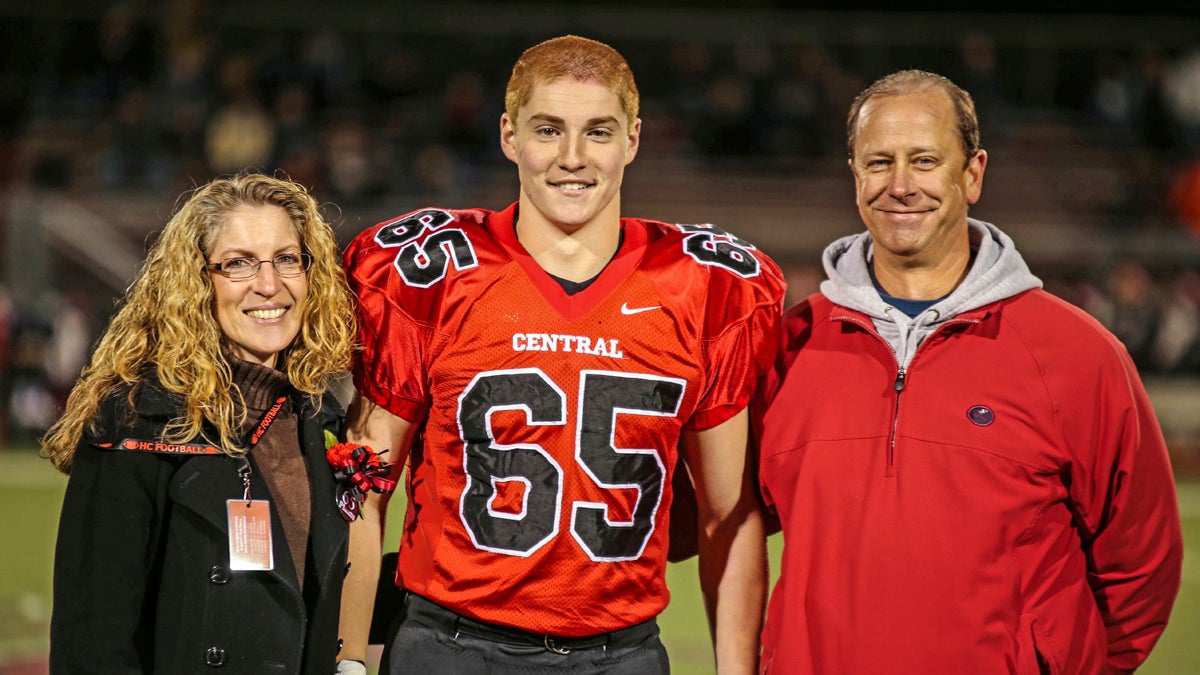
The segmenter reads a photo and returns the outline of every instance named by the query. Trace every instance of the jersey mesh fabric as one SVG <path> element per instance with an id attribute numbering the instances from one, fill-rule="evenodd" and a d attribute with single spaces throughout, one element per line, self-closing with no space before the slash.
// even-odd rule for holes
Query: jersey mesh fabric
<path id="1" fill-rule="evenodd" d="M 410 421 L 424 424 L 422 443 L 413 449 L 398 584 L 464 615 L 537 632 L 574 636 L 608 632 L 657 616 L 669 599 L 664 579 L 671 477 L 683 426 L 714 427 L 745 406 L 757 377 L 770 361 L 782 286 L 777 267 L 755 251 L 755 274 L 747 278 L 685 254 L 683 230 L 659 222 L 624 219 L 625 245 L 599 278 L 585 290 L 570 297 L 524 253 L 512 232 L 514 206 L 505 211 L 420 211 L 363 232 L 347 250 L 346 260 L 362 309 L 364 351 L 355 368 L 355 381 L 363 395 Z"/>

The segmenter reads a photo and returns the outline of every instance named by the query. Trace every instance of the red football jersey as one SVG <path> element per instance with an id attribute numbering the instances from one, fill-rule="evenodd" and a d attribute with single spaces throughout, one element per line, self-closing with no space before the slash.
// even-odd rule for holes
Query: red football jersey
<path id="1" fill-rule="evenodd" d="M 515 204 L 504 211 L 425 209 L 378 225 L 356 236 L 344 257 L 360 305 L 362 353 L 355 366 L 354 381 L 362 395 L 423 429 L 409 457 L 408 504 L 396 583 L 461 614 L 540 633 L 579 637 L 619 629 L 657 616 L 669 601 L 665 580 L 670 489 L 681 429 L 714 427 L 746 407 L 756 380 L 773 358 L 784 284 L 775 263 L 748 244 L 715 228 L 622 218 L 623 240 L 617 255 L 585 290 L 570 296 L 530 257 L 515 237 Z"/>

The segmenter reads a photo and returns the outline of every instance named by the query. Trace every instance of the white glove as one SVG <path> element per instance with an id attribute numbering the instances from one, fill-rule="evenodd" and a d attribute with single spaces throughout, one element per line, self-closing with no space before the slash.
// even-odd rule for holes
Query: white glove
<path id="1" fill-rule="evenodd" d="M 359 661 L 344 659 L 337 663 L 335 675 L 367 675 L 368 672 L 364 663 Z"/>

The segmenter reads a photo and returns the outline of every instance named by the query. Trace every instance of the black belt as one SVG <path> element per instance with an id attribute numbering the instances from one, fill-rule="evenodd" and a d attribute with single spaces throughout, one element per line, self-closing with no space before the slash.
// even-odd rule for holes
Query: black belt
<path id="1" fill-rule="evenodd" d="M 629 627 L 608 633 L 579 637 L 566 637 L 535 633 L 512 627 L 483 622 L 463 616 L 415 594 L 407 593 L 405 599 L 405 618 L 416 618 L 419 623 L 440 629 L 452 636 L 463 634 L 500 643 L 540 646 L 551 652 L 567 654 L 572 651 L 606 647 L 616 649 L 637 646 L 658 633 L 656 620 L 652 619 Z"/>

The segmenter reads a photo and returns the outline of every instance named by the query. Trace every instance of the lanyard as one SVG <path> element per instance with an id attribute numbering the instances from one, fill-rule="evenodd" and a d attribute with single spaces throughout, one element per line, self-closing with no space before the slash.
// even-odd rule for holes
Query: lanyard
<path id="1" fill-rule="evenodd" d="M 210 444 L 199 443 L 185 444 L 174 444 L 153 440 L 126 438 L 117 443 L 98 443 L 97 447 L 165 454 L 215 455 L 225 453 L 222 449 Z M 283 406 L 288 401 L 288 396 L 280 396 L 269 409 L 264 412 L 250 437 L 246 452 L 233 458 L 244 486 L 244 499 L 250 502 L 250 478 L 253 472 L 247 456 L 252 449 L 256 446 L 274 422 Z"/>
<path id="2" fill-rule="evenodd" d="M 131 438 L 125 438 L 115 443 L 111 442 L 96 443 L 96 447 L 122 450 L 163 454 L 206 455 L 216 455 L 225 452 L 220 448 L 207 443 L 167 443 L 159 440 Z M 250 445 L 248 450 L 253 448 L 258 443 L 277 417 L 280 410 L 287 401 L 287 396 L 281 396 L 275 402 L 262 416 L 250 438 Z"/>
<path id="3" fill-rule="evenodd" d="M 266 432 L 275 420 L 280 410 L 287 400 L 287 396 L 280 396 L 275 402 L 263 415 L 256 426 L 255 430 L 251 436 L 248 451 L 256 446 Z"/>
<path id="4" fill-rule="evenodd" d="M 281 409 L 287 400 L 287 396 L 281 396 L 275 402 L 260 418 L 250 438 L 250 442 L 245 453 L 241 454 L 234 458 L 237 465 L 237 471 L 242 480 L 244 488 L 244 499 L 248 504 L 251 500 L 250 478 L 253 473 L 248 457 L 249 453 L 259 442 L 276 419 Z"/>

